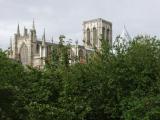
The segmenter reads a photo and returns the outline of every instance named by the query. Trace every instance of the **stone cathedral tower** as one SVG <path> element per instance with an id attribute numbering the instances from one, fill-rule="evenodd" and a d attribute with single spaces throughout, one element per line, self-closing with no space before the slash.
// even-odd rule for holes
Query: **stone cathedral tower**
<path id="1" fill-rule="evenodd" d="M 112 23 L 101 18 L 97 18 L 99 19 L 88 20 L 90 21 L 84 21 L 83 24 L 83 37 L 84 47 L 87 49 L 93 49 L 95 47 L 98 49 L 102 48 L 101 47 L 101 42 L 100 40 L 102 37 L 103 34 L 103 38 L 108 41 L 111 46 L 112 42 Z"/>
<path id="2" fill-rule="evenodd" d="M 14 34 L 14 38 L 12 39 L 11 40 L 9 54 L 9 58 L 19 61 L 24 65 L 28 65 L 39 68 L 43 68 L 44 67 L 46 58 L 50 55 L 52 45 L 54 44 L 52 43 L 46 42 L 45 34 L 45 30 L 42 37 L 43 38 L 39 39 L 37 38 L 35 26 L 34 21 L 32 27 L 28 33 L 28 29 L 24 27 L 24 32 L 23 34 L 20 32 L 19 23 L 17 29 L 17 33 Z"/>

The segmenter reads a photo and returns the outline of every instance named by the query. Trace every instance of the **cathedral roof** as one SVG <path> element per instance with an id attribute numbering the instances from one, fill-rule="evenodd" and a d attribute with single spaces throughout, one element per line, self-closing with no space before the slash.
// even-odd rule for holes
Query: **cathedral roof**
<path id="1" fill-rule="evenodd" d="M 46 45 L 57 45 L 57 44 L 49 42 L 45 42 Z M 37 41 L 38 44 L 42 44 L 42 41 L 38 40 Z"/>

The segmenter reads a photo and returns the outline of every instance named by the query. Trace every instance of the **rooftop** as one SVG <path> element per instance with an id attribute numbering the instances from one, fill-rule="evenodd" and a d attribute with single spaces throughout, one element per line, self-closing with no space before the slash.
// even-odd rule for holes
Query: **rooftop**
<path id="1" fill-rule="evenodd" d="M 87 20 L 89 21 L 84 21 L 83 24 L 90 22 L 96 22 L 94 21 L 100 22 L 101 21 L 112 25 L 112 22 L 106 20 L 101 18 L 96 18 L 98 19 Z"/>

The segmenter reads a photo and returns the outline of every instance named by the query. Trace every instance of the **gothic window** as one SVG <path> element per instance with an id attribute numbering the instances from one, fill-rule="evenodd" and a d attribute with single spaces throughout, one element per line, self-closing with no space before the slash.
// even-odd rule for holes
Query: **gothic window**
<path id="1" fill-rule="evenodd" d="M 102 38 L 105 39 L 105 27 L 103 27 L 102 30 Z"/>
<path id="2" fill-rule="evenodd" d="M 20 51 L 20 59 L 23 65 L 24 64 L 26 64 L 24 65 L 29 64 L 28 61 L 28 49 L 26 45 L 24 44 L 22 44 Z"/>
<path id="3" fill-rule="evenodd" d="M 97 43 L 97 31 L 95 27 L 93 29 L 93 42 L 95 46 Z"/>
<path id="4" fill-rule="evenodd" d="M 31 33 L 31 39 L 33 42 L 33 35 L 34 35 L 32 30 Z"/>
<path id="5" fill-rule="evenodd" d="M 108 35 L 106 37 L 109 42 L 109 36 L 110 30 L 108 28 L 107 31 L 106 35 Z"/>
<path id="6" fill-rule="evenodd" d="M 40 47 L 38 43 L 36 46 L 36 53 L 39 54 L 39 51 Z"/>
<path id="7" fill-rule="evenodd" d="M 90 29 L 88 27 L 87 32 L 87 44 L 90 45 Z"/>

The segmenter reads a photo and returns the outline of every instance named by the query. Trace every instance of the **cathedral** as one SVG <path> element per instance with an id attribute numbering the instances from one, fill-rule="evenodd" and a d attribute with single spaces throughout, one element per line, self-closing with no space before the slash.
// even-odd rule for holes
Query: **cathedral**
<path id="1" fill-rule="evenodd" d="M 52 42 L 45 42 L 47 41 L 45 37 L 45 29 L 41 39 L 38 39 L 37 35 L 36 34 L 36 30 L 35 25 L 33 20 L 33 24 L 31 29 L 29 31 L 28 29 L 24 27 L 24 31 L 22 35 L 18 24 L 17 31 L 14 35 L 14 39 L 11 39 L 9 50 L 9 58 L 20 61 L 23 65 L 27 65 L 42 69 L 44 67 L 46 59 L 50 56 L 52 51 L 52 47 L 56 47 L 56 44 Z M 101 43 L 100 39 L 103 34 L 103 38 L 108 41 L 109 44 L 112 45 L 112 23 L 101 18 L 97 18 L 99 19 L 88 20 L 83 22 L 83 45 L 78 45 L 78 42 L 76 42 L 76 45 L 71 45 L 70 52 L 70 64 L 74 64 L 75 62 L 75 58 L 78 58 L 78 62 L 82 63 L 86 63 L 87 61 L 87 57 L 90 53 L 94 52 L 95 47 L 99 50 L 101 47 Z"/>

